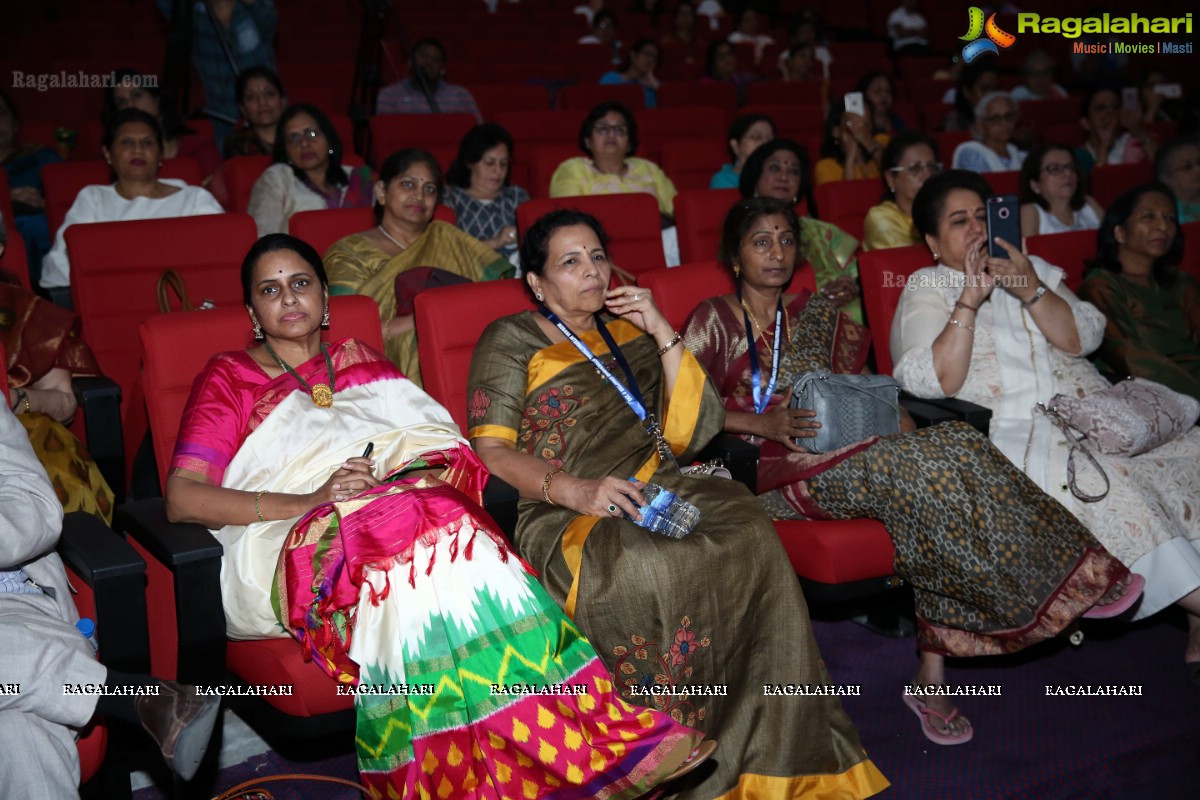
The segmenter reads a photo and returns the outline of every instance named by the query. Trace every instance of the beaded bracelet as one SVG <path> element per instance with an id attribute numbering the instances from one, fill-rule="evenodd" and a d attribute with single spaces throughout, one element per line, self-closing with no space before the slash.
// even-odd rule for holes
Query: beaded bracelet
<path id="1" fill-rule="evenodd" d="M 261 522 L 265 522 L 265 518 L 262 513 L 260 507 L 260 502 L 262 495 L 266 493 L 265 491 L 260 491 L 256 493 L 255 500 L 255 511 L 259 521 Z"/>
<path id="2" fill-rule="evenodd" d="M 681 341 L 681 333 L 677 332 L 676 331 L 674 337 L 670 340 L 668 344 L 658 349 L 657 354 L 660 357 L 670 350 Z"/>
<path id="3" fill-rule="evenodd" d="M 544 502 L 553 506 L 557 505 L 551 498 L 549 494 L 551 483 L 555 475 L 562 471 L 562 467 L 555 467 L 546 474 L 542 482 L 542 494 Z"/>
<path id="4" fill-rule="evenodd" d="M 971 332 L 975 331 L 975 326 L 967 325 L 955 319 L 952 318 L 947 321 L 951 324 Z"/>

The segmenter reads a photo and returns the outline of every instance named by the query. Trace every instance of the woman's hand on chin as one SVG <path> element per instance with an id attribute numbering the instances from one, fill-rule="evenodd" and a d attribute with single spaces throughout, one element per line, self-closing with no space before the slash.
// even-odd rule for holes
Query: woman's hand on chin
<path id="1" fill-rule="evenodd" d="M 634 286 L 622 286 L 608 291 L 606 297 L 606 307 L 610 312 L 630 322 L 657 340 L 661 337 L 668 339 L 674 335 L 674 331 L 656 304 L 652 294 L 648 289 Z"/>
<path id="2" fill-rule="evenodd" d="M 312 500 L 312 506 L 333 502 L 342 502 L 368 489 L 379 485 L 379 481 L 373 476 L 372 469 L 375 462 L 370 459 L 355 457 L 348 460 L 320 487 L 309 495 Z"/>

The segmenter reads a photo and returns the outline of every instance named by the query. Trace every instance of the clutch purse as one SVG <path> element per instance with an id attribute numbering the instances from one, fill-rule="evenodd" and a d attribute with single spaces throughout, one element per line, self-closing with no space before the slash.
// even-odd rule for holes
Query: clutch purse
<path id="1" fill-rule="evenodd" d="M 821 425 L 814 438 L 798 438 L 796 444 L 812 453 L 830 452 L 875 436 L 885 436 L 899 432 L 900 416 L 898 397 L 900 385 L 888 376 L 853 374 L 834 374 L 827 371 L 808 372 L 798 378 L 793 388 L 790 407 L 813 410 Z"/>

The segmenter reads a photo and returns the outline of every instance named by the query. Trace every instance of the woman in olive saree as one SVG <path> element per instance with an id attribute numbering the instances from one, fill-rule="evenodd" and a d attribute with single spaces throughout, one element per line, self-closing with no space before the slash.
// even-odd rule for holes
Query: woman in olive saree
<path id="1" fill-rule="evenodd" d="M 864 753 L 852 724 L 835 696 L 764 696 L 765 684 L 830 684 L 811 630 L 803 595 L 770 523 L 745 487 L 719 477 L 681 475 L 674 461 L 686 464 L 721 427 L 724 413 L 712 383 L 667 325 L 646 289 L 625 287 L 606 293 L 610 271 L 598 222 L 577 211 L 555 211 L 527 231 L 520 256 L 535 296 L 591 351 L 613 380 L 601 378 L 595 365 L 556 327 L 546 328 L 532 311 L 503 318 L 488 327 L 475 352 L 468 389 L 469 436 L 490 471 L 517 487 L 523 497 L 515 543 L 519 552 L 540 572 L 543 585 L 594 644 L 627 700 L 656 708 L 720 741 L 715 769 L 697 771 L 679 798 L 862 798 L 878 793 L 889 784 Z M 699 508 L 700 522 L 686 538 L 671 539 L 626 520 L 642 506 L 641 481 L 658 484 Z M 644 400 L 628 405 L 616 382 Z M 651 416 L 660 428 L 662 445 L 646 429 Z"/>

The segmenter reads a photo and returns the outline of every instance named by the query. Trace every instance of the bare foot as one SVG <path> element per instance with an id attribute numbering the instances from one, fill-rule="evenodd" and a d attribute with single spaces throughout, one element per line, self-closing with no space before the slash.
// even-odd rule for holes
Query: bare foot
<path id="1" fill-rule="evenodd" d="M 1107 606 L 1119 600 L 1125 595 L 1132 580 L 1132 574 L 1128 574 L 1125 579 L 1114 584 L 1109 590 L 1096 604 L 1096 606 Z"/>

